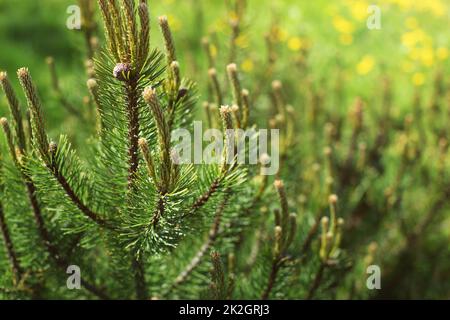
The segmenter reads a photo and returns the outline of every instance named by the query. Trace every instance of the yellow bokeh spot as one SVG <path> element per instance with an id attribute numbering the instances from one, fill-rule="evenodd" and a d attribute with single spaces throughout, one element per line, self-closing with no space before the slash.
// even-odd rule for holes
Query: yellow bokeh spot
<path id="1" fill-rule="evenodd" d="M 288 48 L 293 51 L 299 51 L 303 46 L 302 40 L 298 37 L 293 37 L 289 39 L 288 44 Z"/>
<path id="2" fill-rule="evenodd" d="M 339 16 L 335 16 L 332 21 L 334 28 L 341 33 L 349 34 L 353 33 L 354 29 L 354 27 L 352 23 L 348 20 L 344 18 Z"/>
<path id="3" fill-rule="evenodd" d="M 236 47 L 237 46 L 241 48 L 245 48 L 248 47 L 249 43 L 248 38 L 246 35 L 239 35 L 235 40 Z"/>
<path id="4" fill-rule="evenodd" d="M 446 60 L 449 56 L 449 51 L 448 49 L 444 47 L 441 47 L 437 49 L 436 53 L 436 57 L 440 60 Z"/>
<path id="5" fill-rule="evenodd" d="M 217 48 L 214 44 L 210 44 L 210 52 L 212 56 L 213 57 L 217 57 Z"/>
<path id="6" fill-rule="evenodd" d="M 288 37 L 288 33 L 285 29 L 278 26 L 275 26 L 272 31 L 275 39 L 273 40 L 280 42 L 284 42 L 286 41 Z"/>
<path id="7" fill-rule="evenodd" d="M 367 8 L 368 8 L 369 4 L 365 1 L 357 0 L 359 1 L 352 1 L 351 5 L 349 7 L 352 15 L 356 20 L 361 21 L 365 20 L 368 16 Z"/>
<path id="8" fill-rule="evenodd" d="M 357 65 L 357 73 L 361 75 L 365 75 L 372 71 L 375 65 L 375 59 L 370 55 L 365 55 Z"/>
<path id="9" fill-rule="evenodd" d="M 353 43 L 353 36 L 350 34 L 340 34 L 339 39 L 340 43 L 342 43 L 344 45 L 349 45 Z"/>
<path id="10" fill-rule="evenodd" d="M 234 11 L 230 11 L 229 14 L 229 20 L 232 21 L 237 21 L 239 18 L 238 14 Z"/>
<path id="11" fill-rule="evenodd" d="M 426 47 L 428 48 L 423 48 L 421 51 L 420 57 L 423 64 L 424 65 L 428 67 L 431 67 L 434 63 L 434 52 L 432 48 Z"/>
<path id="12" fill-rule="evenodd" d="M 241 67 L 242 71 L 248 73 L 252 71 L 253 71 L 254 67 L 254 62 L 250 59 L 246 59 L 242 62 Z"/>
<path id="13" fill-rule="evenodd" d="M 415 73 L 414 74 L 412 77 L 412 81 L 415 86 L 422 86 L 425 82 L 425 75 L 423 73 L 419 72 Z"/>

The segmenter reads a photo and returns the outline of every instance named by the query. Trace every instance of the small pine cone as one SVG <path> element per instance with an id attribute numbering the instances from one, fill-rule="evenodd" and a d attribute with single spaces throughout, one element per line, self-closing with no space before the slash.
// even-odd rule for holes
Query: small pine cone
<path id="1" fill-rule="evenodd" d="M 130 79 L 132 73 L 132 69 L 130 64 L 126 63 L 118 63 L 114 68 L 113 72 L 113 76 L 117 79 L 121 81 L 126 81 Z"/>

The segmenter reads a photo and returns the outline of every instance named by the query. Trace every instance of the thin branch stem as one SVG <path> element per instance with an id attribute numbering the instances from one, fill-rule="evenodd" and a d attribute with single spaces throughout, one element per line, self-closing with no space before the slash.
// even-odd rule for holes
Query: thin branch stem
<path id="1" fill-rule="evenodd" d="M 6 248 L 7 252 L 12 268 L 15 278 L 16 284 L 22 279 L 23 270 L 18 259 L 10 234 L 7 224 L 3 209 L 3 205 L 0 201 L 0 228 L 2 233 Z"/>

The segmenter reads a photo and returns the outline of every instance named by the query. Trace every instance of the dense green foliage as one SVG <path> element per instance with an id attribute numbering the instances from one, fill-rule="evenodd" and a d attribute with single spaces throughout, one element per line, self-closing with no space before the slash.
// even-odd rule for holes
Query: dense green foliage
<path id="1" fill-rule="evenodd" d="M 449 138 L 450 96 L 448 47 L 450 39 L 445 14 L 449 7 L 438 0 L 426 5 L 408 1 L 379 0 L 384 24 L 381 30 L 366 29 L 368 3 L 361 1 L 315 1 L 308 5 L 286 0 L 271 8 L 270 1 L 223 1 L 79 0 L 83 18 L 80 32 L 66 29 L 66 1 L 1 1 L 0 58 L 2 97 L 0 101 L 2 119 L 0 221 L 0 298 L 131 299 L 283 299 L 448 298 L 450 293 Z M 280 171 L 274 176 L 261 175 L 262 164 L 241 164 L 223 161 L 215 164 L 175 164 L 171 132 L 179 127 L 193 132 L 193 119 L 202 120 L 204 129 L 259 128 L 280 128 Z M 381 291 L 366 288 L 367 266 L 376 264 L 381 270 Z M 66 286 L 70 264 L 81 268 L 81 290 L 71 290 Z"/>

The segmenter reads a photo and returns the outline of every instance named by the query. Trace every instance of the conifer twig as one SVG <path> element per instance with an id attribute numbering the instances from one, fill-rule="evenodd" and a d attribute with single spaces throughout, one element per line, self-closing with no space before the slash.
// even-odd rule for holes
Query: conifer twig
<path id="1" fill-rule="evenodd" d="M 0 84 L 4 91 L 9 104 L 10 111 L 13 117 L 15 130 L 18 141 L 19 148 L 22 150 L 26 149 L 25 136 L 23 126 L 21 110 L 19 102 L 15 93 L 7 77 L 7 72 L 0 72 Z"/>
<path id="2" fill-rule="evenodd" d="M 215 216 L 213 222 L 209 231 L 208 237 L 201 247 L 194 256 L 186 267 L 177 277 L 172 285 L 168 289 L 164 294 L 167 295 L 184 282 L 186 281 L 189 276 L 200 263 L 202 259 L 207 252 L 215 242 L 218 235 L 222 219 L 223 212 L 231 194 L 230 194 L 229 190 L 227 190 L 223 199 L 216 209 Z"/>
<path id="3" fill-rule="evenodd" d="M 7 252 L 7 254 L 11 264 L 13 273 L 15 278 L 15 282 L 18 283 L 22 277 L 23 272 L 23 268 L 21 266 L 18 258 L 11 238 L 9 229 L 6 220 L 3 209 L 3 204 L 0 200 L 0 228 L 3 238 Z"/>
<path id="4" fill-rule="evenodd" d="M 29 108 L 32 118 L 33 135 L 37 141 L 37 147 L 42 158 L 47 167 L 56 179 L 70 199 L 78 208 L 83 213 L 101 226 L 109 227 L 108 223 L 96 213 L 89 209 L 76 194 L 61 171 L 55 157 L 57 150 L 57 146 L 55 143 L 49 144 L 47 135 L 45 129 L 45 122 L 40 101 L 30 75 L 27 68 L 23 68 L 18 71 L 19 79 L 27 98 Z"/>

